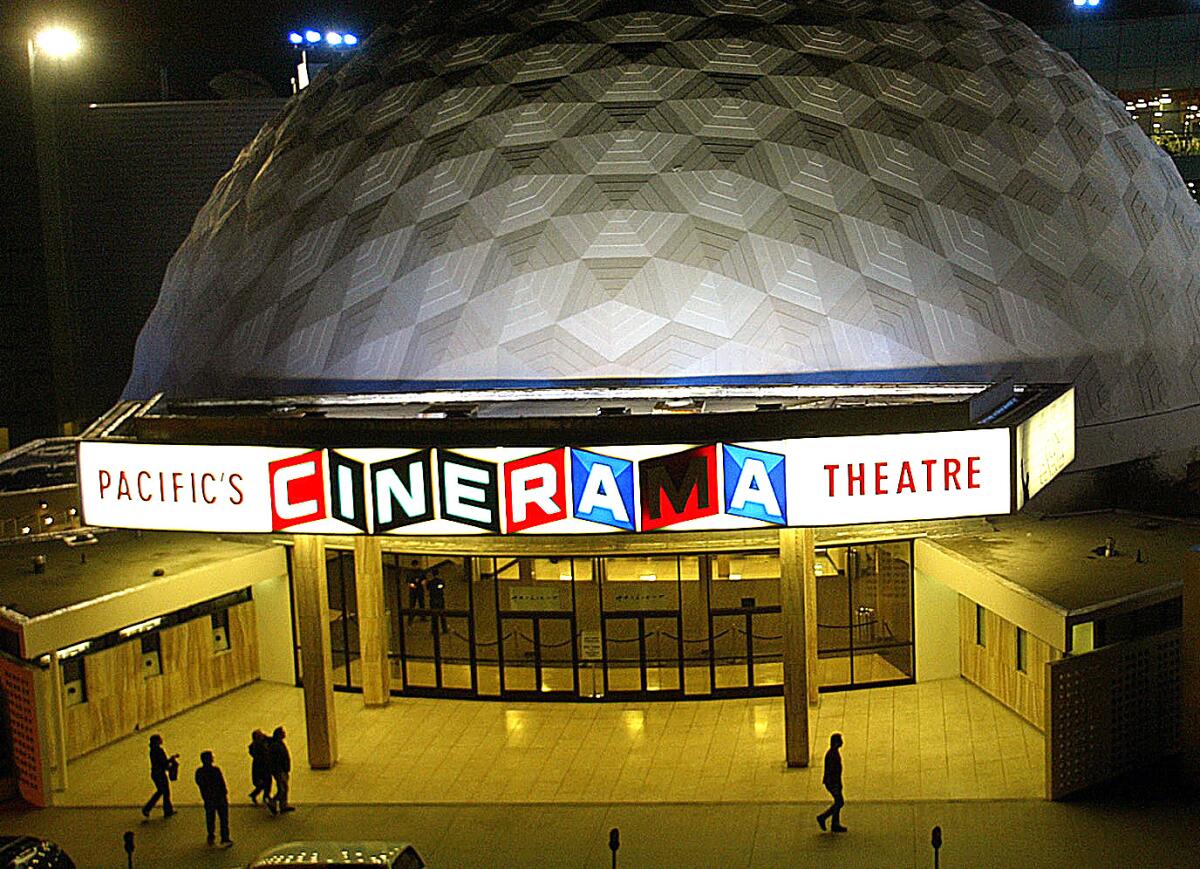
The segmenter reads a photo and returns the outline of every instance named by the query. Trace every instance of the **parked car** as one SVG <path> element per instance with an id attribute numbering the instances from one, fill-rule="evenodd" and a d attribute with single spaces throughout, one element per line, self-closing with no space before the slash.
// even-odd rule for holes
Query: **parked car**
<path id="1" fill-rule="evenodd" d="M 26 869 L 31 866 L 40 869 L 76 869 L 76 865 L 60 846 L 50 841 L 30 836 L 0 836 L 0 869 Z"/>
<path id="2" fill-rule="evenodd" d="M 380 841 L 301 841 L 281 844 L 262 853 L 249 863 L 247 869 L 269 869 L 276 866 L 301 864 L 307 866 L 331 869 L 369 865 L 386 867 L 390 869 L 424 869 L 425 863 L 411 844 Z"/>

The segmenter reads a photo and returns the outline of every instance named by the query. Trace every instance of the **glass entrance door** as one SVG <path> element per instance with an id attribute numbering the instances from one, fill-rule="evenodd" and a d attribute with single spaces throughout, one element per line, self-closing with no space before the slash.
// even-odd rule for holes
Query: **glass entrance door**
<path id="1" fill-rule="evenodd" d="M 821 690 L 835 690 L 872 685 L 906 683 L 914 680 L 912 545 L 910 541 L 832 547 L 817 552 L 818 679 Z"/>
<path id="2" fill-rule="evenodd" d="M 782 683 L 782 619 L 779 598 L 780 570 L 777 550 L 726 553 L 710 556 L 710 574 L 709 633 L 712 652 L 710 659 L 712 693 L 717 696 L 750 696 L 777 693 Z"/>
<path id="3" fill-rule="evenodd" d="M 574 699 L 579 691 L 578 660 L 572 559 L 518 558 L 494 558 L 494 590 L 497 619 L 497 658 L 500 696 Z"/>
<path id="4" fill-rule="evenodd" d="M 658 697 L 683 696 L 684 678 L 684 642 L 680 587 L 683 559 L 688 559 L 690 569 L 695 569 L 695 557 L 670 555 L 647 557 L 609 557 L 599 560 L 601 575 L 601 639 L 604 669 L 605 697 L 640 696 L 653 692 Z"/>
<path id="5" fill-rule="evenodd" d="M 393 673 L 400 677 L 403 693 L 447 696 L 474 696 L 477 692 L 475 657 L 475 630 L 472 615 L 473 588 L 470 559 L 385 553 L 384 572 L 389 601 L 394 601 L 393 636 L 395 640 Z"/>

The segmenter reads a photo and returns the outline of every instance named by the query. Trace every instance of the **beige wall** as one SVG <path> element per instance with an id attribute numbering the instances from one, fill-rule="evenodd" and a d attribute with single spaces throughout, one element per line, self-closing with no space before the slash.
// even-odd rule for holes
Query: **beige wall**
<path id="1" fill-rule="evenodd" d="M 952 589 L 919 571 L 914 571 L 913 584 L 915 623 L 916 679 L 921 682 L 960 676 L 960 642 L 959 595 Z"/>
<path id="2" fill-rule="evenodd" d="M 137 638 L 86 656 L 84 665 L 87 701 L 63 709 L 68 758 L 74 758 L 259 678 L 259 665 L 255 602 L 251 601 L 229 608 L 229 651 L 215 652 L 209 615 L 161 631 L 162 675 L 147 678 L 142 675 L 141 646 Z"/>
<path id="3" fill-rule="evenodd" d="M 291 602 L 287 575 L 282 575 L 254 584 L 252 590 L 255 605 L 259 649 L 260 679 L 294 685 L 294 643 L 292 629 Z"/>
<path id="4" fill-rule="evenodd" d="M 157 578 L 96 599 L 29 619 L 23 626 L 23 655 L 28 659 L 135 624 L 156 614 L 169 613 L 240 590 L 266 579 L 287 574 L 283 547 L 275 546 L 192 570 Z"/>
<path id="5" fill-rule="evenodd" d="M 960 594 L 970 598 L 1011 623 L 1018 624 L 1056 649 L 1066 649 L 1066 611 L 1010 581 L 974 563 L 970 559 L 943 546 L 933 540 L 925 538 L 914 541 L 915 568 Z"/>
<path id="6" fill-rule="evenodd" d="M 964 596 L 959 596 L 959 620 L 961 671 L 963 676 L 1040 729 L 1045 730 L 1045 691 L 1047 662 L 1061 659 L 1061 653 L 1032 634 L 1028 635 L 1026 668 L 1024 672 L 1016 670 L 1016 625 L 985 609 L 985 646 L 976 644 L 976 602 Z"/>

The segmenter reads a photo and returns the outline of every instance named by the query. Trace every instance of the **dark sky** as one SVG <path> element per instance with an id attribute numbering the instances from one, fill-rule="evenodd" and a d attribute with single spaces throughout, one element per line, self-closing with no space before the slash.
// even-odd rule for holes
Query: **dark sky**
<path id="1" fill-rule="evenodd" d="M 159 98 L 161 71 L 165 68 L 170 99 L 201 99 L 216 96 L 207 84 L 218 74 L 237 69 L 251 70 L 267 80 L 275 94 L 287 95 L 294 54 L 286 42 L 287 31 L 307 27 L 352 31 L 364 38 L 379 24 L 404 20 L 413 0 L 359 0 L 355 2 L 314 2 L 275 0 L 0 0 L 0 175 L 5 193 L 0 200 L 0 425 L 16 426 L 17 440 L 46 432 L 49 383 L 44 357 L 46 317 L 26 47 L 26 39 L 41 24 L 55 20 L 76 26 L 87 41 L 84 54 L 61 69 L 62 99 L 75 102 L 139 101 Z M 1079 18 L 1124 18 L 1200 11 L 1198 0 L 1104 0 L 1098 9 L 1081 13 L 1067 0 L 993 0 L 992 5 L 1034 26 Z"/>
<path id="2" fill-rule="evenodd" d="M 409 4 L 403 0 L 359 0 L 355 2 L 317 2 L 198 0 L 3 0 L 6 50 L 20 49 L 24 36 L 43 19 L 57 18 L 75 23 L 89 37 L 89 52 L 75 64 L 75 74 L 86 82 L 87 100 L 100 101 L 151 98 L 158 94 L 159 70 L 165 65 L 173 97 L 208 97 L 207 82 L 219 72 L 237 68 L 251 69 L 269 79 L 279 92 L 287 93 L 290 52 L 283 39 L 288 30 L 312 23 L 318 28 L 343 28 L 365 36 L 378 24 L 403 18 Z M 1099 9 L 1081 13 L 1067 0 L 996 0 L 991 4 L 1033 24 L 1079 17 L 1130 17 L 1197 10 L 1197 2 L 1187 0 L 1103 0 Z"/>

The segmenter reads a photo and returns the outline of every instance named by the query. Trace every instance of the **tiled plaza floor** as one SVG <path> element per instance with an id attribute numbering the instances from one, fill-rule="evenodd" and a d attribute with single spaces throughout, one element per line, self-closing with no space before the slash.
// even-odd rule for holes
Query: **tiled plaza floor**
<path id="1" fill-rule="evenodd" d="M 299 803 L 738 802 L 823 800 L 820 760 L 832 731 L 844 734 L 844 787 L 849 800 L 1038 798 L 1042 793 L 1043 739 L 1040 732 L 966 682 L 958 679 L 823 695 L 813 720 L 814 738 L 811 768 L 790 770 L 784 764 L 782 699 L 774 698 L 646 703 L 543 703 L 397 698 L 385 709 L 365 709 L 357 694 L 335 694 L 339 762 L 333 770 L 315 772 L 307 767 L 301 690 L 277 684 L 258 682 L 153 727 L 163 735 L 167 750 L 183 755 L 177 802 L 198 802 L 191 775 L 201 750 L 211 749 L 225 771 L 234 803 L 250 790 L 247 745 L 252 728 L 286 727 L 293 757 L 292 795 Z M 127 738 L 70 763 L 68 789 L 54 798 L 59 805 L 117 806 L 142 803 L 152 790 L 148 777 L 146 733 Z"/>

